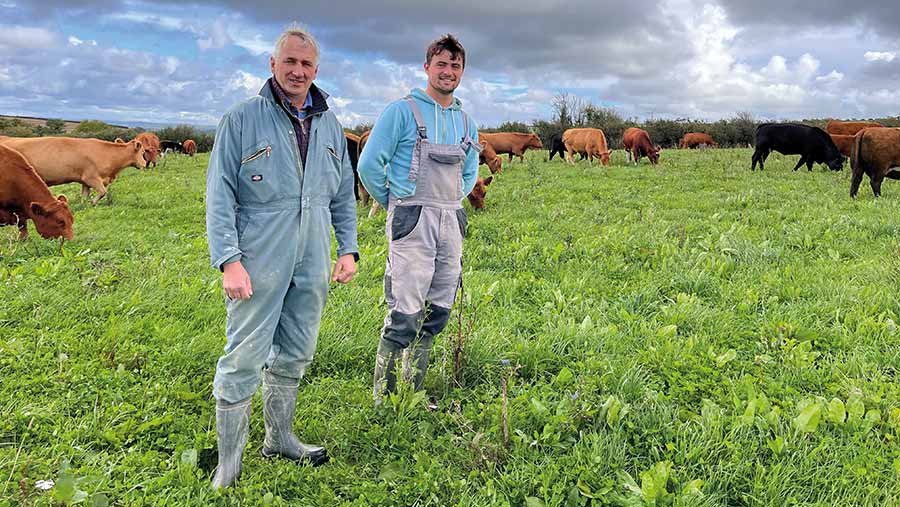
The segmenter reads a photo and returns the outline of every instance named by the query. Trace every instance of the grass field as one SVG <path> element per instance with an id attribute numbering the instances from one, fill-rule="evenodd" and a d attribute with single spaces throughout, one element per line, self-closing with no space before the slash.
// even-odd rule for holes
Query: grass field
<path id="1" fill-rule="evenodd" d="M 296 428 L 304 440 L 326 443 L 333 459 L 315 470 L 260 457 L 263 429 L 259 396 L 255 400 L 242 481 L 230 492 L 214 495 L 207 486 L 215 457 L 213 370 L 224 343 L 224 307 L 219 274 L 208 265 L 203 208 L 206 156 L 183 158 L 143 174 L 128 169 L 112 187 L 113 204 L 92 207 L 79 198 L 77 186 L 61 187 L 74 203 L 75 240 L 63 246 L 36 236 L 20 244 L 12 226 L 0 230 L 0 506 L 82 502 L 86 505 L 492 505 L 896 506 L 900 497 L 900 330 L 900 262 L 900 185 L 885 184 L 883 199 L 874 200 L 865 181 L 858 201 L 848 199 L 849 173 L 789 171 L 797 157 L 771 156 L 765 172 L 749 172 L 750 150 L 666 151 L 659 166 L 626 167 L 620 150 L 609 169 L 544 161 L 547 152 L 531 152 L 525 164 L 509 164 L 489 188 L 486 210 L 471 214 L 464 263 L 465 293 L 435 351 L 426 386 L 438 396 L 441 410 L 427 413 L 420 398 L 406 389 L 376 410 L 369 396 L 374 355 L 383 314 L 384 213 L 370 220 L 360 211 L 361 272 L 352 284 L 333 288 L 323 322 L 316 359 L 301 387 Z M 459 385 L 454 382 L 454 347 L 463 336 Z M 56 481 L 49 492 L 36 487 L 39 480 Z M 508 380 L 506 420 L 502 385 Z"/>

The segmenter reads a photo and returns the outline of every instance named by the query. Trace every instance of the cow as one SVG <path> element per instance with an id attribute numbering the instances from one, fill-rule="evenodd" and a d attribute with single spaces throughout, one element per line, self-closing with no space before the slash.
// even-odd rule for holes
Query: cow
<path id="1" fill-rule="evenodd" d="M 834 142 L 828 134 L 820 128 L 799 124 L 786 123 L 782 124 L 765 123 L 758 126 L 756 130 L 756 147 L 752 156 L 751 170 L 755 170 L 756 164 L 759 163 L 760 169 L 764 170 L 764 162 L 773 149 L 785 155 L 802 155 L 792 170 L 796 171 L 805 163 L 810 172 L 814 163 L 826 164 L 831 170 L 840 171 L 843 167 L 844 159 Z"/>
<path id="2" fill-rule="evenodd" d="M 182 144 L 184 153 L 192 157 L 196 154 L 197 148 L 195 141 L 191 139 L 186 139 Z"/>
<path id="3" fill-rule="evenodd" d="M 869 127 L 883 127 L 880 123 L 875 122 L 857 121 L 846 121 L 830 120 L 826 125 L 826 132 L 830 134 L 839 135 L 848 135 L 853 136 L 859 131 Z"/>
<path id="4" fill-rule="evenodd" d="M 687 148 L 718 147 L 718 144 L 713 140 L 711 136 L 705 133 L 686 133 L 679 143 L 679 148 L 683 149 Z"/>
<path id="5" fill-rule="evenodd" d="M 144 156 L 148 163 L 148 167 L 157 165 L 157 160 L 161 151 L 161 144 L 157 135 L 149 132 L 144 132 L 137 135 L 134 140 L 139 141 L 145 149 Z"/>
<path id="6" fill-rule="evenodd" d="M 479 164 L 487 165 L 491 173 L 491 174 L 502 173 L 502 159 L 497 154 L 490 143 L 486 141 L 481 141 L 482 150 L 479 155 Z"/>
<path id="7" fill-rule="evenodd" d="M 858 132 L 854 139 L 854 146 L 852 150 L 851 165 L 852 174 L 850 190 L 851 199 L 856 197 L 864 173 L 870 177 L 870 184 L 875 197 L 881 197 L 881 185 L 885 177 L 893 179 L 900 179 L 900 130 L 892 128 L 867 128 Z"/>
<path id="8" fill-rule="evenodd" d="M 367 190 L 357 176 L 357 192 L 360 201 L 364 206 L 368 205 L 371 198 Z M 362 152 L 372 131 L 367 129 L 364 133 L 359 136 L 358 146 L 357 161 L 361 156 Z M 378 205 L 377 201 L 372 200 L 372 206 L 369 215 L 370 218 L 378 211 Z"/>
<path id="9" fill-rule="evenodd" d="M 507 132 L 493 133 L 483 133 L 479 132 L 479 141 L 485 141 L 489 142 L 497 154 L 508 154 L 511 163 L 514 155 L 519 157 L 520 162 L 524 162 L 524 153 L 528 148 L 537 149 L 542 149 L 543 147 L 539 137 L 535 134 L 531 133 Z"/>
<path id="10" fill-rule="evenodd" d="M 122 139 L 123 138 L 116 137 L 114 141 L 116 143 L 120 144 L 124 144 L 127 142 Z"/>
<path id="11" fill-rule="evenodd" d="M 646 156 L 650 161 L 652 165 L 658 164 L 659 160 L 660 147 L 655 145 L 651 142 L 649 134 L 644 130 L 636 127 L 632 127 L 625 130 L 623 134 L 623 145 L 625 149 L 627 158 L 633 161 L 634 165 L 638 164 L 641 157 Z"/>
<path id="12" fill-rule="evenodd" d="M 125 167 L 146 168 L 147 162 L 144 156 L 144 148 L 140 142 L 135 140 L 122 144 L 94 139 L 55 137 L 31 138 L 10 138 L 0 139 L 0 143 L 21 153 L 34 168 L 38 175 L 50 186 L 79 181 L 82 185 L 82 194 L 85 198 L 89 197 L 90 189 L 94 189 L 98 195 L 91 201 L 94 205 L 107 194 L 107 187 Z"/>
<path id="13" fill-rule="evenodd" d="M 488 186 L 492 183 L 493 175 L 486 178 L 477 177 L 475 185 L 470 193 L 467 197 L 471 206 L 475 209 L 480 210 L 484 208 L 484 203 Z"/>
<path id="14" fill-rule="evenodd" d="M 344 133 L 347 145 L 347 153 L 350 158 L 351 166 L 353 170 L 355 183 L 354 190 L 356 200 L 360 200 L 360 195 L 359 190 L 361 186 L 361 182 L 359 178 L 357 170 L 359 153 L 360 153 L 359 144 L 360 137 L 358 135 L 345 131 Z"/>
<path id="15" fill-rule="evenodd" d="M 582 152 L 586 154 L 590 165 L 596 157 L 602 165 L 608 166 L 610 162 L 610 152 L 605 135 L 601 129 L 589 128 L 574 128 L 565 130 L 562 136 L 562 140 L 566 149 L 566 159 L 570 164 L 574 165 L 574 154 Z"/>
<path id="16" fill-rule="evenodd" d="M 38 233 L 46 239 L 56 238 L 73 239 L 72 227 L 74 219 L 65 195 L 54 197 L 46 184 L 24 157 L 19 152 L 0 144 L 0 225 L 16 225 L 19 230 L 19 239 L 24 240 L 28 238 L 27 220 L 32 220 Z"/>
<path id="17" fill-rule="evenodd" d="M 176 141 L 166 140 L 162 140 L 160 144 L 161 148 L 163 154 L 170 152 L 186 153 L 182 144 Z"/>
<path id="18" fill-rule="evenodd" d="M 854 135 L 849 135 L 829 134 L 829 135 L 841 154 L 849 159 L 851 156 L 851 151 L 854 143 L 855 137 Z"/>

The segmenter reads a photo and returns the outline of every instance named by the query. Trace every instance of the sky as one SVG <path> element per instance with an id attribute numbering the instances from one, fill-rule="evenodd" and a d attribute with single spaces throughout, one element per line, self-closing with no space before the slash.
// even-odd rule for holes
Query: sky
<path id="1" fill-rule="evenodd" d="M 317 85 L 330 94 L 329 104 L 346 127 L 375 121 L 384 106 L 425 84 L 424 51 L 430 41 L 449 31 L 458 37 L 467 50 L 466 70 L 456 94 L 466 111 L 482 126 L 495 126 L 503 122 L 553 118 L 552 98 L 563 94 L 614 109 L 626 118 L 687 118 L 714 120 L 748 112 L 760 120 L 815 118 L 868 118 L 900 115 L 900 10 L 893 0 L 710 0 L 631 0 L 627 2 L 599 0 L 456 0 L 452 2 L 227 0 L 223 1 L 45 0 L 0 0 L 0 114 L 73 119 L 98 119 L 119 124 L 139 122 L 215 125 L 231 105 L 256 94 L 270 74 L 268 57 L 280 32 L 293 21 L 304 24 L 318 38 L 321 50 Z"/>

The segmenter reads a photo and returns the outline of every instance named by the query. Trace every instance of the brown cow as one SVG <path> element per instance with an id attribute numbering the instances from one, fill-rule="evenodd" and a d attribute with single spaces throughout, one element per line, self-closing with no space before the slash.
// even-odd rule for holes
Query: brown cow
<path id="1" fill-rule="evenodd" d="M 855 198 L 864 173 L 869 176 L 872 190 L 876 198 L 881 196 L 881 185 L 885 177 L 893 179 L 900 179 L 900 130 L 892 128 L 867 128 L 858 132 L 855 136 L 851 159 L 852 179 L 851 177 L 850 197 Z"/>
<path id="2" fill-rule="evenodd" d="M 514 155 L 519 157 L 521 162 L 524 162 L 524 153 L 528 148 L 537 149 L 542 149 L 543 147 L 539 138 L 536 134 L 528 133 L 509 132 L 491 133 L 483 133 L 479 132 L 479 142 L 485 141 L 489 142 L 497 154 L 505 153 L 509 155 L 509 161 L 511 162 Z"/>
<path id="3" fill-rule="evenodd" d="M 841 154 L 849 158 L 851 157 L 851 153 L 855 140 L 855 135 L 847 135 L 829 134 L 831 138 L 837 147 Z"/>
<path id="4" fill-rule="evenodd" d="M 18 225 L 20 240 L 28 238 L 27 220 L 31 219 L 40 235 L 47 239 L 60 237 L 71 240 L 73 236 L 72 224 L 74 220 L 65 195 L 54 198 L 47 186 L 34 169 L 20 153 L 0 144 L 0 225 Z"/>
<path id="5" fill-rule="evenodd" d="M 479 164 L 487 165 L 491 173 L 491 174 L 502 173 L 502 161 L 490 143 L 486 141 L 480 141 L 482 148 L 479 157 Z"/>
<path id="6" fill-rule="evenodd" d="M 572 128 L 563 132 L 562 141 L 566 149 L 566 159 L 570 164 L 574 165 L 574 153 L 586 153 L 590 165 L 596 157 L 602 165 L 608 166 L 610 162 L 610 152 L 605 135 L 601 129 L 591 128 Z"/>
<path id="7" fill-rule="evenodd" d="M 196 154 L 197 148 L 195 141 L 191 139 L 186 139 L 182 144 L 185 153 L 192 157 Z"/>
<path id="8" fill-rule="evenodd" d="M 25 138 L 0 138 L 0 143 L 21 153 L 35 169 L 48 186 L 80 181 L 82 185 L 82 194 L 88 198 L 91 187 L 98 193 L 91 203 L 95 204 L 108 193 L 106 185 L 115 179 L 119 172 L 127 167 L 146 168 L 147 162 L 144 156 L 144 149 L 140 142 L 134 141 L 122 144 L 93 139 L 67 138 L 61 137 Z"/>
<path id="9" fill-rule="evenodd" d="M 492 183 L 493 175 L 486 178 L 477 177 L 475 185 L 470 193 L 467 197 L 471 206 L 475 209 L 483 209 L 487 190 L 487 187 Z"/>
<path id="10" fill-rule="evenodd" d="M 357 186 L 359 199 L 364 206 L 368 205 L 371 198 L 367 190 L 364 186 L 361 181 L 357 180 Z M 361 155 L 363 150 L 372 130 L 368 130 L 359 136 L 357 160 Z M 379 206 L 377 201 L 372 200 L 372 209 L 370 210 L 369 217 L 373 217 Z"/>
<path id="11" fill-rule="evenodd" d="M 843 135 L 848 135 L 853 136 L 861 130 L 871 127 L 883 127 L 880 123 L 875 122 L 855 121 L 847 121 L 829 120 L 826 126 L 826 132 L 830 134 Z"/>
<path id="12" fill-rule="evenodd" d="M 134 140 L 139 141 L 145 149 L 144 156 L 148 163 L 148 168 L 151 164 L 155 167 L 157 164 L 157 160 L 161 152 L 161 144 L 157 135 L 149 132 L 144 132 L 137 135 Z"/>
<path id="13" fill-rule="evenodd" d="M 712 137 L 705 133 L 686 133 L 679 143 L 679 148 L 692 148 L 690 149 L 701 147 L 718 147 L 718 145 L 712 138 Z"/>
<path id="14" fill-rule="evenodd" d="M 648 133 L 644 130 L 636 127 L 632 127 L 625 130 L 623 137 L 623 143 L 627 157 L 633 161 L 636 166 L 642 156 L 647 156 L 652 165 L 658 165 L 660 148 L 652 143 Z"/>

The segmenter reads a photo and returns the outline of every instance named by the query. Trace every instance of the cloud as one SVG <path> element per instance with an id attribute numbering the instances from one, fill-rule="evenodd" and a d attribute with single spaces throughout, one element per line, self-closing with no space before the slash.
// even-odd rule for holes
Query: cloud
<path id="1" fill-rule="evenodd" d="M 57 42 L 58 37 L 52 32 L 43 28 L 37 27 L 0 25 L 0 55 L 5 50 L 16 50 L 45 49 L 54 46 Z"/>
<path id="2" fill-rule="evenodd" d="M 892 62 L 896 56 L 896 52 L 879 52 L 869 51 L 864 54 L 864 60 L 871 62 L 881 61 L 888 62 Z"/>

